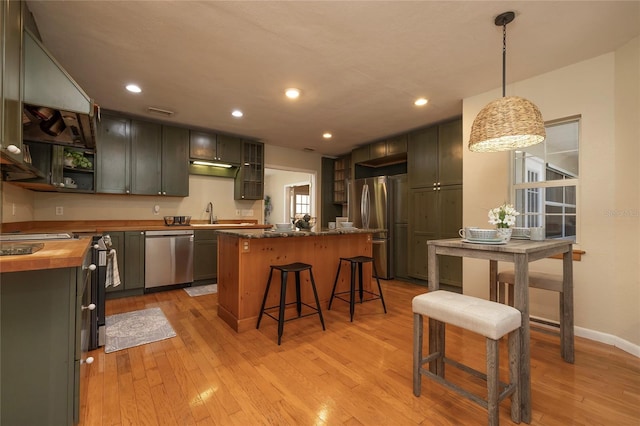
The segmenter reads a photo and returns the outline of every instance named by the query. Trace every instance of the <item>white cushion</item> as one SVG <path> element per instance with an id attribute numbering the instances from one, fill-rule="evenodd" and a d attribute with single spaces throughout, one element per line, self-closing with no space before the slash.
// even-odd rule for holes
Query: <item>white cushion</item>
<path id="1" fill-rule="evenodd" d="M 454 325 L 477 333 L 494 340 L 498 339 L 521 326 L 521 313 L 516 309 L 510 306 L 478 298 L 442 290 L 419 295 L 414 297 L 412 303 L 413 312 L 424 315 L 436 320 Z"/>

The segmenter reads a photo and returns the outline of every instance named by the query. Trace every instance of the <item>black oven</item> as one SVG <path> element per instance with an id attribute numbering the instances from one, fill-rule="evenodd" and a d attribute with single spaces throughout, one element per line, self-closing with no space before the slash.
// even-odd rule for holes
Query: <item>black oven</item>
<path id="1" fill-rule="evenodd" d="M 96 270 L 91 275 L 91 303 L 95 305 L 95 309 L 91 310 L 91 322 L 89 338 L 89 350 L 93 350 L 99 347 L 104 346 L 106 337 L 105 330 L 105 296 L 106 292 L 105 288 L 108 248 L 102 236 L 94 236 L 92 240 L 92 253 L 91 262 L 96 266 Z"/>

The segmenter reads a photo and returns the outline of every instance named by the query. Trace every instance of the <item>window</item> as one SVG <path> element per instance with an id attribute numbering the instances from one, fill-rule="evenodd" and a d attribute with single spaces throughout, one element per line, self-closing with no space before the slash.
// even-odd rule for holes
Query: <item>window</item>
<path id="1" fill-rule="evenodd" d="M 290 195 L 291 217 L 295 219 L 300 219 L 306 214 L 311 214 L 311 207 L 310 186 L 308 185 L 290 186 Z"/>
<path id="2" fill-rule="evenodd" d="M 522 214 L 517 218 L 516 226 L 532 227 L 545 226 L 546 238 L 566 238 L 576 241 L 577 216 L 577 190 L 579 182 L 579 139 L 580 117 L 573 117 L 568 119 L 551 122 L 546 125 L 546 139 L 543 143 L 517 151 L 513 155 L 512 196 L 516 209 Z"/>
<path id="3" fill-rule="evenodd" d="M 310 214 L 310 197 L 311 196 L 307 195 L 296 194 L 296 198 L 295 203 L 296 207 L 295 208 L 296 215 L 305 214 Z"/>

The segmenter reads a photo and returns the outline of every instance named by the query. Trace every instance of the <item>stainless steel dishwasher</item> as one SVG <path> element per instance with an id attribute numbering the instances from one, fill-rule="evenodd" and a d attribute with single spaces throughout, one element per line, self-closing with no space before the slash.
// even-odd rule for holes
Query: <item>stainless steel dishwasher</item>
<path id="1" fill-rule="evenodd" d="M 151 288 L 188 283 L 193 282 L 193 266 L 194 234 L 193 230 L 164 230 L 160 231 L 147 231 L 145 237 L 145 290 Z"/>

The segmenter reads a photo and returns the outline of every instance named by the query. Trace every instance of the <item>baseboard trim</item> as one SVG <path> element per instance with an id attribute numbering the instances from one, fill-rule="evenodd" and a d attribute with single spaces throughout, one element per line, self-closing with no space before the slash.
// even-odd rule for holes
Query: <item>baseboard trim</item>
<path id="1" fill-rule="evenodd" d="M 581 337 L 601 343 L 613 346 L 639 358 L 640 358 L 640 346 L 630 342 L 617 336 L 581 327 L 574 326 L 574 333 L 576 337 Z M 535 325 L 543 329 L 556 330 L 560 327 L 558 321 L 553 321 L 538 317 L 530 316 L 531 322 L 535 322 Z"/>
<path id="2" fill-rule="evenodd" d="M 575 336 L 582 337 L 602 343 L 611 345 L 639 358 L 640 358 L 640 346 L 614 335 L 576 326 L 574 329 Z"/>

